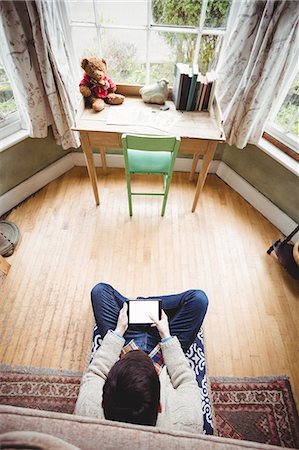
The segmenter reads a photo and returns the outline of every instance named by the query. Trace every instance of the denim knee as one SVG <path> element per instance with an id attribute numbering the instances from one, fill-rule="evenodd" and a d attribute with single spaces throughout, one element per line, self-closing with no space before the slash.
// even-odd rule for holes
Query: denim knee
<path id="1" fill-rule="evenodd" d="M 94 301 L 99 301 L 99 300 L 102 296 L 103 292 L 108 288 L 106 287 L 110 287 L 108 284 L 104 283 L 98 283 L 92 288 L 91 295 L 91 301 L 93 305 L 94 303 Z"/>
<path id="2" fill-rule="evenodd" d="M 202 311 L 207 309 L 209 301 L 207 296 L 205 292 L 201 290 L 193 290 L 192 300 L 194 301 L 195 305 L 194 305 L 198 310 Z"/>

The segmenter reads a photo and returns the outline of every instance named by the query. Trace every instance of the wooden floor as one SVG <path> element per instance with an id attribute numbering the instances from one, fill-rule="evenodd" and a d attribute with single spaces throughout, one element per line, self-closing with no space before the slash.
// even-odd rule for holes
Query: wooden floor
<path id="1" fill-rule="evenodd" d="M 90 290 L 97 282 L 106 281 L 127 296 L 168 294 L 194 288 L 206 290 L 210 303 L 205 322 L 205 335 L 209 375 L 252 376 L 285 374 L 289 376 L 297 403 L 299 398 L 299 353 L 298 320 L 299 292 L 298 285 L 280 266 L 274 254 L 270 256 L 265 253 L 273 240 L 281 237 L 280 232 L 252 207 L 215 175 L 209 175 L 196 212 L 192 214 L 191 209 L 195 185 L 188 182 L 188 174 L 174 173 L 165 218 L 160 217 L 161 197 L 135 197 L 133 203 L 134 216 L 129 218 L 124 173 L 121 169 L 111 169 L 105 177 L 99 173 L 101 205 L 96 207 L 85 168 L 75 168 L 54 181 L 12 211 L 7 219 L 16 223 L 21 230 L 21 239 L 14 254 L 7 259 L 11 264 L 11 269 L 2 286 L 0 304 L 0 362 L 4 364 L 84 370 L 92 336 L 93 318 L 90 302 Z M 150 178 L 145 187 L 157 186 L 157 178 Z"/>

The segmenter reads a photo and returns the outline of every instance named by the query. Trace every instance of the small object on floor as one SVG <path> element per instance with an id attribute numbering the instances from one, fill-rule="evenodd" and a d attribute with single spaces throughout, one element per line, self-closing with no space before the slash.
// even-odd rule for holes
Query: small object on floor
<path id="1" fill-rule="evenodd" d="M 266 251 L 270 255 L 273 250 L 274 250 L 280 263 L 284 268 L 291 276 L 297 280 L 299 280 L 299 264 L 298 266 L 299 259 L 298 246 L 298 242 L 294 245 L 289 242 L 294 235 L 299 231 L 299 225 L 292 232 L 292 233 L 283 240 L 278 239 L 277 241 L 273 241 L 272 246 Z"/>
<path id="2" fill-rule="evenodd" d="M 299 265 L 299 241 L 298 241 L 294 244 L 293 251 L 293 256 L 295 261 L 298 267 Z"/>
<path id="3" fill-rule="evenodd" d="M 2 220 L 1 222 L 0 220 L 0 255 L 7 257 L 12 255 L 14 251 L 16 245 L 19 239 L 19 235 L 20 235 L 19 229 L 16 224 L 15 224 L 11 222 Z"/>

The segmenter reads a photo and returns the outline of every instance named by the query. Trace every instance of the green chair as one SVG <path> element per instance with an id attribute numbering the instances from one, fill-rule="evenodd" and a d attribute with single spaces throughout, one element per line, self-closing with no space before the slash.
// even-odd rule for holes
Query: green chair
<path id="1" fill-rule="evenodd" d="M 164 196 L 161 215 L 164 216 L 167 199 L 171 180 L 175 161 L 180 145 L 180 138 L 171 136 L 157 136 L 122 134 L 122 143 L 125 161 L 127 187 L 130 217 L 132 214 L 132 195 L 157 195 Z M 131 192 L 131 174 L 159 174 L 164 176 L 164 190 L 162 193 L 136 192 Z"/>

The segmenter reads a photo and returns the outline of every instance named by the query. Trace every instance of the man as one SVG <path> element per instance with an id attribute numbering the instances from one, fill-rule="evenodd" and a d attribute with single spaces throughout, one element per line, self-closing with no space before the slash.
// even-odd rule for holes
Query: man
<path id="1" fill-rule="evenodd" d="M 126 299 L 110 285 L 99 283 L 92 291 L 92 301 L 94 313 L 100 333 L 104 338 L 101 346 L 97 351 L 83 378 L 75 410 L 75 414 L 106 419 L 192 432 L 203 432 L 203 422 L 201 402 L 201 391 L 196 381 L 195 375 L 184 354 L 193 342 L 202 324 L 207 308 L 208 300 L 204 292 L 199 290 L 192 290 L 173 295 L 156 297 L 162 300 L 162 315 L 160 320 L 156 317 L 152 317 L 154 324 L 148 328 L 128 327 L 127 306 Z M 149 355 L 159 342 L 165 365 L 158 377 Z M 130 351 L 118 359 L 124 345 L 133 340 L 141 350 Z"/>

